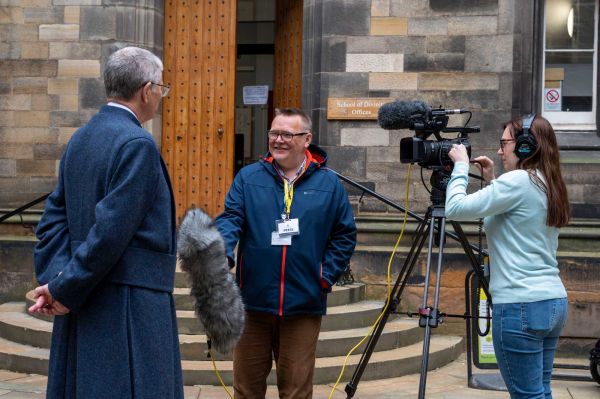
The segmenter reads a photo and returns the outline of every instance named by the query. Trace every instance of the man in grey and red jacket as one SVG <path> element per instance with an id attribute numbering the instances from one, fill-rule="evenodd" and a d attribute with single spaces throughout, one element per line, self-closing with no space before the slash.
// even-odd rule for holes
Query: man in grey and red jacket
<path id="1" fill-rule="evenodd" d="M 234 352 L 234 386 L 236 398 L 264 398 L 266 390 L 266 379 L 275 358 L 280 398 L 312 398 L 312 381 L 316 348 L 322 316 L 326 311 L 326 297 L 332 286 L 345 270 L 353 253 L 356 241 L 356 228 L 347 195 L 336 175 L 325 167 L 327 158 L 324 151 L 312 144 L 311 119 L 300 109 L 278 109 L 268 134 L 269 154 L 263 160 L 242 169 L 235 178 L 226 198 L 224 211 L 216 220 L 217 227 L 225 239 L 228 255 L 232 260 L 234 249 L 238 244 L 236 276 L 247 312 L 246 326 L 242 337 Z"/>

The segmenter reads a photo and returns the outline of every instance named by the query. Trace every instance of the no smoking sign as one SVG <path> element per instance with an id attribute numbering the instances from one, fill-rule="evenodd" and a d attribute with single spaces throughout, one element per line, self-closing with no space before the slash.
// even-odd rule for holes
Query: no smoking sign
<path id="1" fill-rule="evenodd" d="M 544 91 L 544 111 L 561 111 L 561 88 L 549 88 L 551 89 L 546 88 Z"/>

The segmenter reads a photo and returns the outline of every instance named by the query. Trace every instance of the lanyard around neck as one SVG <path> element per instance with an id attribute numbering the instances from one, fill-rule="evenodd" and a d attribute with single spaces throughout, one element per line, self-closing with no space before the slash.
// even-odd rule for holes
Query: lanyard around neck
<path id="1" fill-rule="evenodd" d="M 289 183 L 285 178 L 284 181 L 284 196 L 285 214 L 289 219 L 294 193 L 294 184 L 293 182 Z"/>

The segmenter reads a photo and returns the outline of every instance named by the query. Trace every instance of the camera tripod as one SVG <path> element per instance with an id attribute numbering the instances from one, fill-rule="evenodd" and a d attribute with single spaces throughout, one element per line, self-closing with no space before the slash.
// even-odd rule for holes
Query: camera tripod
<path id="1" fill-rule="evenodd" d="M 376 325 L 350 381 L 345 388 L 348 399 L 354 396 L 359 382 L 388 319 L 391 313 L 395 313 L 406 285 L 427 238 L 428 243 L 423 300 L 418 312 L 420 327 L 424 328 L 422 359 L 418 399 L 425 398 L 426 382 L 429 358 L 429 352 L 431 329 L 437 327 L 443 320 L 444 314 L 438 309 L 440 285 L 444 248 L 446 236 L 445 191 L 450 175 L 443 169 L 434 168 L 431 179 L 432 184 L 431 199 L 432 205 L 429 206 L 416 231 L 414 240 L 389 297 L 389 304 L 384 314 Z M 450 221 L 458 239 L 470 263 L 484 290 L 488 295 L 488 285 L 485 279 L 482 267 L 475 256 L 463 230 L 458 222 Z M 436 274 L 433 304 L 430 306 L 428 290 L 430 283 L 432 256 L 434 242 L 438 248 Z"/>

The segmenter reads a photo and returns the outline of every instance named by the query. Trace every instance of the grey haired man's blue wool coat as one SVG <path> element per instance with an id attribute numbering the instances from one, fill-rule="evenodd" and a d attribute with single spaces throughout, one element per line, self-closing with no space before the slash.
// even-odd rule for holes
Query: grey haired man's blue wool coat
<path id="1" fill-rule="evenodd" d="M 40 241 L 34 253 L 36 274 L 40 284 L 49 283 L 49 289 L 55 299 L 71 309 L 71 314 L 55 317 L 52 339 L 47 392 L 47 399 L 69 398 L 156 399 L 183 398 L 183 389 L 175 308 L 172 295 L 176 258 L 176 241 L 174 201 L 167 171 L 152 137 L 128 110 L 105 105 L 88 123 L 73 135 L 61 160 L 57 187 L 46 202 L 45 211 L 36 231 Z"/>

